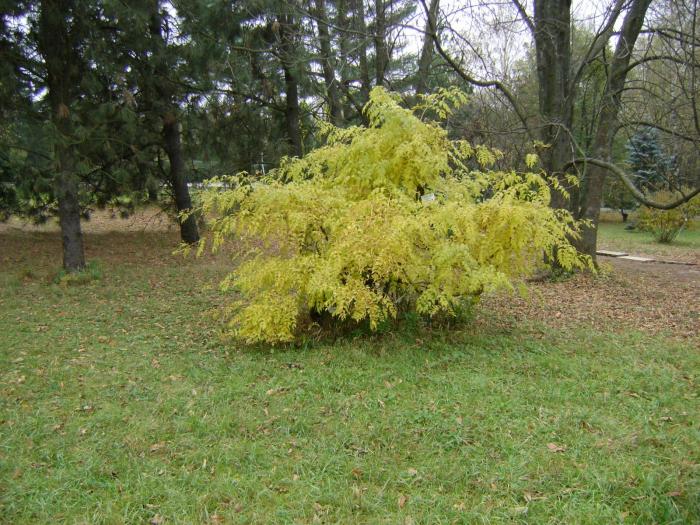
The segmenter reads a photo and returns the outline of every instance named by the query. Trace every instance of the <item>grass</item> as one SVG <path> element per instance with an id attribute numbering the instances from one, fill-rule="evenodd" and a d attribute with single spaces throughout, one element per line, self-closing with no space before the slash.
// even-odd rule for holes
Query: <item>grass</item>
<path id="1" fill-rule="evenodd" d="M 226 269 L 225 259 L 182 260 L 169 255 L 174 235 L 144 233 L 87 235 L 90 258 L 98 259 L 102 277 L 75 285 L 55 284 L 59 240 L 54 233 L 0 233 L 0 452 L 0 523 L 534 523 L 691 523 L 700 521 L 698 351 L 694 343 L 630 332 L 618 335 L 580 330 L 557 332 L 534 326 L 508 331 L 492 328 L 439 331 L 406 330 L 375 337 L 347 338 L 296 349 L 240 348 L 219 342 L 216 325 L 203 313 L 222 299 L 210 286 Z"/>
<path id="2" fill-rule="evenodd" d="M 621 222 L 600 222 L 598 236 L 600 248 L 615 249 L 631 252 L 629 254 L 640 255 L 644 254 L 671 257 L 677 256 L 682 258 L 690 256 L 696 256 L 700 247 L 700 224 L 696 221 L 690 229 L 686 229 L 670 244 L 657 243 L 651 233 L 634 230 L 630 231 L 625 229 L 626 225 Z"/>

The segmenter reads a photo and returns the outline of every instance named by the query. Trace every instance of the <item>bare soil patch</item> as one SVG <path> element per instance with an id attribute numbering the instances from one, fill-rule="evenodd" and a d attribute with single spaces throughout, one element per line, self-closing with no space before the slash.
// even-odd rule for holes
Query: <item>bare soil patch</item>
<path id="1" fill-rule="evenodd" d="M 167 232 L 177 230 L 177 225 L 174 221 L 172 216 L 155 206 L 151 206 L 140 209 L 126 218 L 121 218 L 117 211 L 108 209 L 94 211 L 90 215 L 89 220 L 82 220 L 81 225 L 84 233 L 132 232 Z M 0 222 L 0 233 L 6 233 L 14 231 L 31 232 L 59 232 L 59 227 L 57 219 L 53 219 L 41 224 L 35 224 L 29 221 L 13 217 L 7 222 Z"/>

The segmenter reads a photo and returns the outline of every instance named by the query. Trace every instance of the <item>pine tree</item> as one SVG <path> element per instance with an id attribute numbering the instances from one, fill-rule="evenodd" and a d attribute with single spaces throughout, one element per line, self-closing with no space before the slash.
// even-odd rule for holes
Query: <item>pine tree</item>
<path id="1" fill-rule="evenodd" d="M 659 139 L 657 130 L 650 127 L 642 127 L 630 139 L 627 145 L 628 157 L 632 172 L 636 175 L 638 186 L 644 190 L 649 191 L 656 189 L 667 188 L 673 184 L 672 179 L 676 162 L 674 157 L 665 153 Z"/>

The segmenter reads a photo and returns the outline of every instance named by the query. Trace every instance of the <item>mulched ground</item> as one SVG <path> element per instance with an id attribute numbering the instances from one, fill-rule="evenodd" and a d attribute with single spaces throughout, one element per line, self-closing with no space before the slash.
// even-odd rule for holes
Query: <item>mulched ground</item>
<path id="1" fill-rule="evenodd" d="M 580 274 L 560 282 L 536 282 L 529 285 L 530 297 L 526 299 L 515 296 L 498 296 L 485 299 L 484 304 L 488 311 L 500 312 L 513 323 L 521 323 L 535 320 L 554 328 L 589 327 L 593 329 L 620 331 L 630 329 L 636 329 L 653 334 L 666 333 L 671 337 L 686 338 L 696 338 L 700 336 L 700 266 L 675 265 L 653 262 L 642 263 L 613 258 L 600 257 L 601 274 L 596 276 Z"/>

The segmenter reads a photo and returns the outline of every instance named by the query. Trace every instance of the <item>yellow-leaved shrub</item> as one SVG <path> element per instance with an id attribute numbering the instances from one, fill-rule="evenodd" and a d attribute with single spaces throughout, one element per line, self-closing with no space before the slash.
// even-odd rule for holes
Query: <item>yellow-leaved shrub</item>
<path id="1" fill-rule="evenodd" d="M 222 283 L 222 290 L 232 292 L 226 315 L 232 335 L 245 341 L 277 343 L 294 340 L 309 324 L 315 312 L 343 321 L 367 322 L 371 328 L 410 309 L 424 316 L 451 315 L 486 291 L 511 288 L 514 280 L 530 275 L 542 264 L 543 254 L 567 270 L 591 264 L 567 240 L 577 236 L 577 224 L 566 211 L 549 208 L 551 183 L 540 173 L 491 170 L 499 153 L 464 141 L 451 141 L 438 123 L 424 120 L 419 115 L 448 116 L 450 108 L 466 102 L 463 93 L 448 89 L 426 97 L 412 110 L 402 108 L 393 94 L 376 87 L 365 110 L 369 126 L 340 129 L 321 123 L 327 143 L 300 159 L 286 159 L 279 168 L 258 181 L 244 174 L 226 179 L 227 190 L 211 189 L 202 194 L 202 212 L 212 219 L 210 241 L 215 250 L 230 238 L 248 248 L 243 261 Z"/>
<path id="2" fill-rule="evenodd" d="M 668 210 L 662 210 L 644 206 L 640 207 L 637 217 L 639 230 L 651 232 L 658 243 L 672 243 L 681 232 L 685 228 L 690 224 L 695 217 L 700 215 L 700 197 L 696 197 L 675 208 Z M 679 198 L 679 193 L 666 190 L 654 192 L 651 197 L 654 201 L 664 203 L 672 202 Z M 683 194 L 690 192 L 690 188 L 683 188 Z"/>

